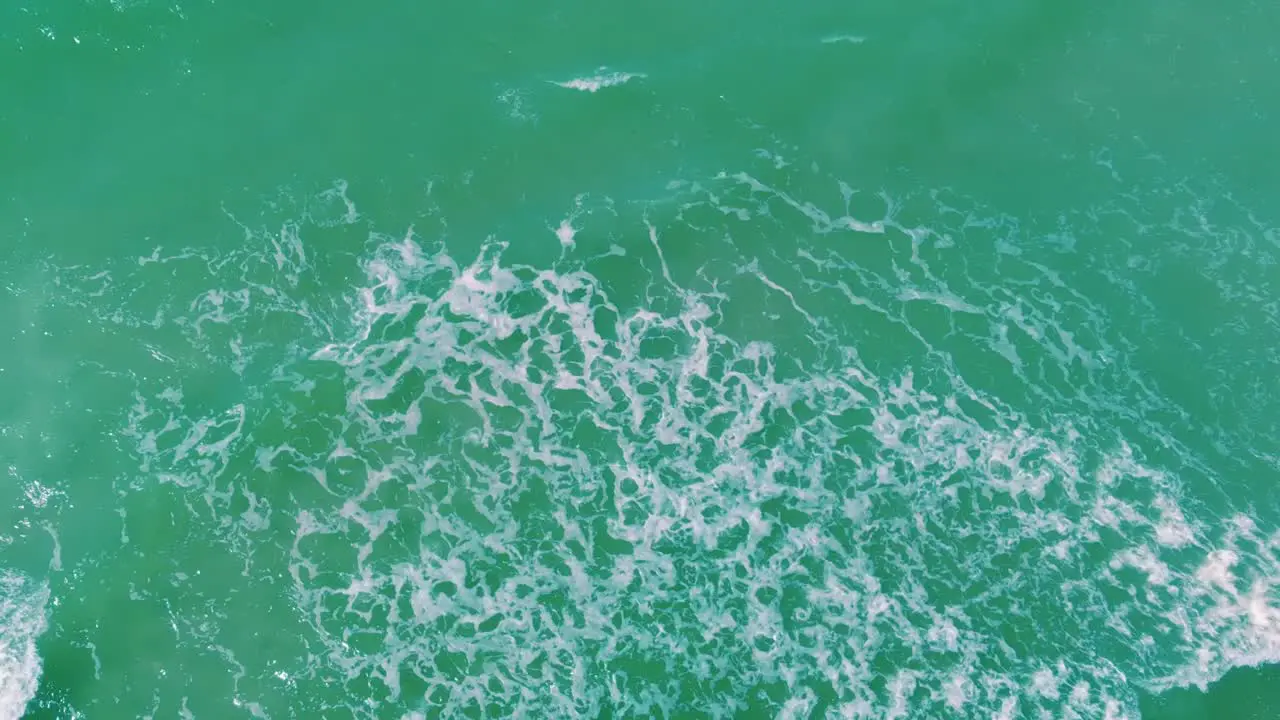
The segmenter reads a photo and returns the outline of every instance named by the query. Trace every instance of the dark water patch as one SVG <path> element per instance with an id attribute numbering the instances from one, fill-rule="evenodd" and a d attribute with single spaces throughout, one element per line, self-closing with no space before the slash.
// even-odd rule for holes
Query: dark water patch
<path id="1" fill-rule="evenodd" d="M 1177 688 L 1158 695 L 1143 696 L 1140 701 L 1141 719 L 1146 720 L 1272 720 L 1280 716 L 1280 663 L 1263 666 L 1236 668 L 1203 691 L 1196 688 Z"/>

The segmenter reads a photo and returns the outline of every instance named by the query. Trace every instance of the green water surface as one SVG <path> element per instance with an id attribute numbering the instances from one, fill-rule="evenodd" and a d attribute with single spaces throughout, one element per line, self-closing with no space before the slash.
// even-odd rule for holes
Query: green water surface
<path id="1" fill-rule="evenodd" d="M 35 697 L 0 697 L 0 718 L 847 717 L 1264 718 L 1280 697 L 1280 507 L 1277 370 L 1280 147 L 1274 140 L 1280 8 L 1268 3 L 1105 2 L 409 3 L 79 0 L 0 7 L 0 565 L 13 580 L 0 598 L 0 679 L 40 676 Z M 34 642 L 40 668 L 12 654 Z"/>

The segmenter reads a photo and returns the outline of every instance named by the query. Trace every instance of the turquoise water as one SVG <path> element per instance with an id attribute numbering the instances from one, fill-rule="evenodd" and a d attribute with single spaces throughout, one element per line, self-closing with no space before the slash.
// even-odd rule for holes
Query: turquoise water
<path id="1" fill-rule="evenodd" d="M 1273 140 L 1279 9 L 1269 5 L 934 3 L 477 4 L 199 1 L 181 5 L 120 1 L 10 4 L 0 10 L 0 337 L 0 718 L 1138 718 L 1265 717 L 1280 656 L 1280 393 L 1277 388 L 1280 147 Z"/>

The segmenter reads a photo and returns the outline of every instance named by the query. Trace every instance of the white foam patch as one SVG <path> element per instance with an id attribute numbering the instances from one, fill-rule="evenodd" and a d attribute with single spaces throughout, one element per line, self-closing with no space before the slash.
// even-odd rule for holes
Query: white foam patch
<path id="1" fill-rule="evenodd" d="M 623 85 L 633 80 L 646 78 L 646 74 L 610 71 L 602 67 L 595 75 L 580 77 L 565 81 L 557 81 L 552 83 L 564 88 L 592 93 L 598 92 L 603 89 Z"/>
<path id="2" fill-rule="evenodd" d="M 861 35 L 841 34 L 825 36 L 821 41 L 824 44 L 861 44 L 866 42 L 866 37 Z"/>
<path id="3" fill-rule="evenodd" d="M 49 590 L 18 574 L 0 570 L 0 720 L 18 720 L 24 715 L 28 702 L 35 696 L 41 674 L 42 664 L 35 644 L 46 627 L 46 607 Z"/>

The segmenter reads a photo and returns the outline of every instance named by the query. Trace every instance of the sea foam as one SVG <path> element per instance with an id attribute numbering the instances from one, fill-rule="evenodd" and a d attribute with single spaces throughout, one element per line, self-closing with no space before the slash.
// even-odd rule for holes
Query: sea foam
<path id="1" fill-rule="evenodd" d="M 17 720 L 23 716 L 28 702 L 35 696 L 41 673 L 41 661 L 35 643 L 46 627 L 45 607 L 48 600 L 48 589 L 21 575 L 6 571 L 0 571 L 0 720 Z"/>

